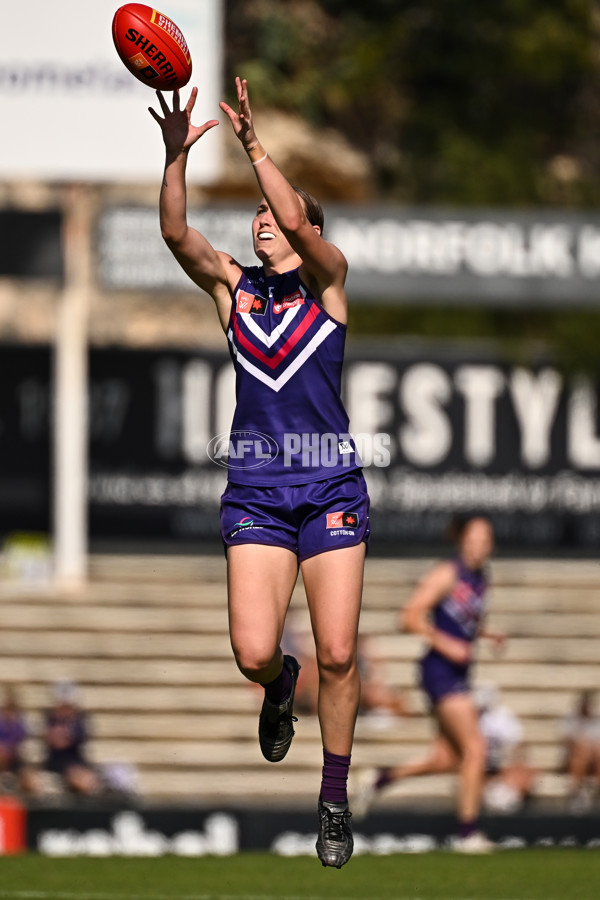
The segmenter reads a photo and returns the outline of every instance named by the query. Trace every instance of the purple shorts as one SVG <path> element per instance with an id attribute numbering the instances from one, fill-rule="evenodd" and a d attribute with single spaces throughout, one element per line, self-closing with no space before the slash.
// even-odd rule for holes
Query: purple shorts
<path id="1" fill-rule="evenodd" d="M 368 543 L 370 534 L 369 515 L 369 498 L 362 470 L 354 470 L 335 478 L 293 486 L 249 486 L 229 482 L 221 500 L 221 535 L 226 547 L 240 544 L 257 543 L 287 548 L 297 555 L 300 562 L 312 556 L 334 549 L 354 546 L 362 542 Z"/>
<path id="2" fill-rule="evenodd" d="M 446 696 L 458 693 L 466 693 L 470 692 L 469 679 L 469 667 L 456 665 L 438 653 L 430 652 L 420 661 L 420 679 L 421 685 L 433 706 Z"/>

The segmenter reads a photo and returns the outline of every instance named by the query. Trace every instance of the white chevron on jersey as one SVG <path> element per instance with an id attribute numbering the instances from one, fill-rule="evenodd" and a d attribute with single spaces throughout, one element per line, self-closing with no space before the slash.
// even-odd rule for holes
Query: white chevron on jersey
<path id="1" fill-rule="evenodd" d="M 300 312 L 301 307 L 298 305 L 287 310 L 278 326 L 269 334 L 263 331 L 258 324 L 255 317 L 250 313 L 238 313 L 237 315 L 243 322 L 246 327 L 264 344 L 269 348 L 276 342 L 296 315 Z"/>
<path id="2" fill-rule="evenodd" d="M 233 332 L 229 329 L 227 336 L 239 364 L 251 374 L 272 390 L 278 392 L 301 367 L 333 330 L 337 329 L 337 324 L 331 320 L 327 320 L 313 336 L 303 349 L 282 374 L 275 378 L 263 372 L 248 359 L 235 344 Z"/>

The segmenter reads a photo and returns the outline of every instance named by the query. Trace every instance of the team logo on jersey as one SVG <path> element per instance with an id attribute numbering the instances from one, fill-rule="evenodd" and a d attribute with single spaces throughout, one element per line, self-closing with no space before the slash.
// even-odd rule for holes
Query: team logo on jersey
<path id="1" fill-rule="evenodd" d="M 259 295 L 254 295 L 240 289 L 237 296 L 236 309 L 237 313 L 250 313 L 256 315 L 264 315 L 267 307 L 267 299 Z"/>
<path id="2" fill-rule="evenodd" d="M 274 301 L 273 306 L 273 312 L 277 314 L 300 305 L 304 303 L 304 298 L 299 290 L 294 292 L 294 293 L 285 297 L 281 300 Z"/>
<path id="3" fill-rule="evenodd" d="M 357 514 L 353 512 L 335 512 L 333 513 L 328 513 L 327 516 L 326 529 L 350 528 L 357 528 L 359 523 L 359 518 Z"/>

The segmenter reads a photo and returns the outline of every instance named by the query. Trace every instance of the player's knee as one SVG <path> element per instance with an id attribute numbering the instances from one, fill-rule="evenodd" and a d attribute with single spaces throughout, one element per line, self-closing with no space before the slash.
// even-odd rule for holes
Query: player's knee
<path id="1" fill-rule="evenodd" d="M 258 682 L 262 680 L 263 673 L 270 668 L 273 662 L 273 651 L 265 648 L 259 648 L 246 647 L 233 650 L 237 666 L 243 675 L 249 680 Z"/>
<path id="2" fill-rule="evenodd" d="M 343 676 L 349 673 L 356 665 L 356 656 L 354 647 L 341 644 L 333 644 L 319 650 L 318 655 L 318 659 L 319 669 L 322 674 L 337 676 Z"/>

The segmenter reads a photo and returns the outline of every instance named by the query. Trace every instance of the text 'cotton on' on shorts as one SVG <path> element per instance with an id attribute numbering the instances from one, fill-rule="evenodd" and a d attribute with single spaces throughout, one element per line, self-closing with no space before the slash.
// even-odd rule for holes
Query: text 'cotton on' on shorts
<path id="1" fill-rule="evenodd" d="M 243 485 L 230 482 L 221 498 L 221 535 L 226 547 L 249 543 L 266 544 L 289 549 L 298 556 L 300 562 L 319 553 L 368 542 L 370 534 L 369 515 L 369 499 L 366 483 L 361 470 L 354 470 L 335 478 L 306 484 L 269 487 Z"/>
<path id="2" fill-rule="evenodd" d="M 433 708 L 445 697 L 454 694 L 470 692 L 468 667 L 458 666 L 439 654 L 433 652 L 427 654 L 419 663 L 421 685 Z"/>

